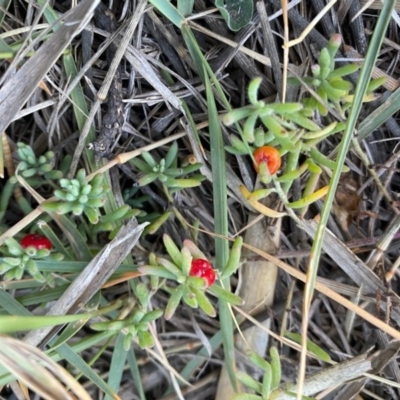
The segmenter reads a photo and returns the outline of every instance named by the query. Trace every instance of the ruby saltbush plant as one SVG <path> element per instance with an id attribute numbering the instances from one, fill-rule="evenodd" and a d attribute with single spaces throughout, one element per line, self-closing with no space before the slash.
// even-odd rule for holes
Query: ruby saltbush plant
<path id="1" fill-rule="evenodd" d="M 329 187 L 319 187 L 321 174 L 325 172 L 330 175 L 336 167 L 336 162 L 325 155 L 318 149 L 320 143 L 332 135 L 342 132 L 345 127 L 346 113 L 353 100 L 353 84 L 345 78 L 359 69 L 358 65 L 352 64 L 335 69 L 335 56 L 341 44 L 341 35 L 334 35 L 330 40 L 327 48 L 322 50 L 317 63 L 311 67 L 311 75 L 303 78 L 290 78 L 289 83 L 297 85 L 306 84 L 315 90 L 317 97 L 305 96 L 300 103 L 276 103 L 270 104 L 258 98 L 258 90 L 262 81 L 259 77 L 250 82 L 248 90 L 249 105 L 229 112 L 222 117 L 224 124 L 228 126 L 244 120 L 242 136 L 231 135 L 231 145 L 226 147 L 227 152 L 237 155 L 250 155 L 261 181 L 265 184 L 273 182 L 276 188 L 262 189 L 252 193 L 242 186 L 241 190 L 244 196 L 256 209 L 270 217 L 281 217 L 283 213 L 277 213 L 264 207 L 257 201 L 276 191 L 288 208 L 299 209 L 300 215 L 304 215 L 309 205 L 325 196 Z M 302 178 L 306 180 L 301 199 L 291 203 L 286 198 L 294 179 Z M 281 160 L 275 162 L 278 167 L 271 167 L 270 154 L 266 154 L 263 162 L 256 159 L 266 148 L 271 149 L 285 160 L 280 172 Z M 377 98 L 372 92 L 384 83 L 384 79 L 371 80 L 364 102 Z M 332 120 L 329 112 L 338 117 L 337 121 Z M 312 120 L 322 120 L 322 127 Z M 348 168 L 344 166 L 341 172 L 349 172 Z M 278 160 L 277 154 L 274 159 Z"/>
<path id="2" fill-rule="evenodd" d="M 39 271 L 36 261 L 45 259 L 59 261 L 65 257 L 62 254 L 57 252 L 51 253 L 48 246 L 44 247 L 37 246 L 31 241 L 30 245 L 25 246 L 23 242 L 21 246 L 21 244 L 13 238 L 7 238 L 4 245 L 0 246 L 0 252 L 3 256 L 0 265 L 0 273 L 5 281 L 16 280 L 20 280 L 26 271 L 31 277 L 40 282 L 46 282 L 50 287 L 54 287 L 54 279 L 51 273 Z"/>
<path id="3" fill-rule="evenodd" d="M 202 251 L 191 240 L 184 240 L 182 249 L 179 249 L 168 235 L 164 235 L 163 238 L 164 245 L 170 258 L 158 257 L 154 254 L 150 254 L 149 260 L 149 264 L 138 268 L 142 274 L 151 276 L 153 287 L 161 288 L 169 293 L 169 298 L 164 315 L 166 319 L 170 319 L 174 314 L 181 301 L 193 308 L 199 308 L 208 315 L 214 317 L 216 313 L 215 309 L 211 302 L 207 296 L 207 292 L 232 304 L 241 305 L 242 301 L 239 297 L 221 287 L 220 285 L 214 283 L 215 273 L 210 263 Z M 218 276 L 219 279 L 228 277 L 236 271 L 239 266 L 242 242 L 242 238 L 239 237 L 234 243 L 231 250 L 229 259 L 226 265 Z M 206 275 L 195 273 L 192 271 L 196 269 L 196 260 L 201 260 L 202 268 Z"/>
<path id="4" fill-rule="evenodd" d="M 134 285 L 134 294 L 137 301 L 129 316 L 122 319 L 118 319 L 110 321 L 92 323 L 90 326 L 93 330 L 100 331 L 108 331 L 121 332 L 125 333 L 124 343 L 124 347 L 127 351 L 130 349 L 132 340 L 137 337 L 139 346 L 143 349 L 154 346 L 154 341 L 149 331 L 149 324 L 150 324 L 162 316 L 163 311 L 159 309 L 153 310 L 149 310 L 151 296 L 149 291 L 144 283 L 140 282 Z"/>

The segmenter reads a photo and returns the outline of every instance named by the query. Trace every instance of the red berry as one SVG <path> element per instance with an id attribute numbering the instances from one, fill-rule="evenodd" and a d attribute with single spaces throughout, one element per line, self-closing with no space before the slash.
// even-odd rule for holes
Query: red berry
<path id="1" fill-rule="evenodd" d="M 281 165 L 281 158 L 279 152 L 276 148 L 269 146 L 263 146 L 255 150 L 253 155 L 254 157 L 255 163 L 254 167 L 258 173 L 260 162 L 266 162 L 268 168 L 271 175 L 273 175 L 277 172 Z"/>
<path id="2" fill-rule="evenodd" d="M 204 271 L 202 275 L 202 278 L 206 280 L 206 287 L 208 287 L 212 285 L 215 282 L 216 278 L 216 274 L 214 269 L 211 269 Z"/>
<path id="3" fill-rule="evenodd" d="M 51 250 L 52 248 L 52 244 L 50 240 L 46 237 L 42 235 L 36 234 L 29 234 L 25 236 L 21 240 L 20 244 L 24 249 L 28 247 L 33 247 L 37 250 L 46 249 Z"/>
<path id="4" fill-rule="evenodd" d="M 201 259 L 194 259 L 191 264 L 190 275 L 193 276 L 201 277 L 201 278 L 205 279 L 207 287 L 211 286 L 215 281 L 216 277 L 215 271 L 212 267 L 212 266 L 207 260 Z"/>

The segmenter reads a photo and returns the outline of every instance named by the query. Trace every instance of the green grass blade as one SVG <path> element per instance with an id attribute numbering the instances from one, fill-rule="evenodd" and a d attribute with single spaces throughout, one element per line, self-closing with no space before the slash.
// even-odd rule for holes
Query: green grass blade
<path id="1" fill-rule="evenodd" d="M 57 13 L 54 11 L 52 7 L 47 4 L 47 5 L 44 11 L 44 15 L 47 22 L 51 25 L 55 23 L 59 17 Z M 44 7 L 47 1 L 45 0 L 38 0 L 38 4 L 41 8 Z M 57 30 L 59 27 L 59 25 L 56 25 L 53 29 L 53 30 Z"/>
<path id="2" fill-rule="evenodd" d="M 28 316 L 32 314 L 23 306 L 23 305 L 9 294 L 8 292 L 4 290 L 0 290 L 0 302 L 1 306 L 8 314 L 15 315 Z"/>
<path id="3" fill-rule="evenodd" d="M 81 314 L 79 315 L 49 316 L 22 316 L 14 315 L 0 316 L 0 333 L 10 333 L 22 331 L 32 330 L 58 325 L 62 325 L 66 323 L 80 320 L 85 316 Z"/>
<path id="4" fill-rule="evenodd" d="M 59 354 L 72 365 L 82 373 L 99 388 L 111 398 L 116 398 L 116 394 L 102 378 L 97 374 L 94 371 L 69 345 L 63 344 L 55 350 Z"/>
<path id="5" fill-rule="evenodd" d="M 140 398 L 140 400 L 146 400 L 146 398 L 144 390 L 142 383 L 141 376 L 136 357 L 134 350 L 131 348 L 128 352 L 127 359 L 128 365 L 129 365 L 132 377 L 135 384 L 136 389 Z"/>
<path id="6" fill-rule="evenodd" d="M 307 273 L 307 279 L 304 296 L 303 309 L 303 315 L 307 316 L 313 294 L 318 267 L 326 225 L 331 212 L 331 208 L 346 157 L 355 129 L 365 93 L 370 80 L 371 74 L 377 58 L 394 6 L 396 0 L 388 0 L 384 4 L 376 25 L 365 59 L 354 94 L 354 100 L 339 149 L 336 168 L 333 172 L 328 193 L 325 200 L 317 230 L 313 241 Z M 308 320 L 304 317 L 302 329 L 302 345 L 301 362 L 299 374 L 299 381 L 302 382 L 302 376 L 305 370 Z M 300 393 L 302 388 L 299 385 Z"/>
<path id="7" fill-rule="evenodd" d="M 228 220 L 226 171 L 224 146 L 218 113 L 212 89 L 210 82 L 210 78 L 220 88 L 216 91 L 223 93 L 216 78 L 204 57 L 199 47 L 193 34 L 188 26 L 182 25 L 182 32 L 185 42 L 194 61 L 201 78 L 206 87 L 209 121 L 211 152 L 211 158 L 214 192 L 213 190 L 214 204 L 215 232 L 224 236 L 228 236 Z M 224 354 L 228 371 L 233 386 L 236 390 L 237 386 L 235 372 L 233 333 L 233 324 L 230 312 L 229 305 L 224 301 L 220 301 L 219 304 L 221 329 L 223 333 Z M 229 249 L 227 241 L 216 237 L 215 243 L 216 251 L 216 263 L 218 268 L 222 269 L 227 262 L 229 255 Z M 224 281 L 224 287 L 229 288 L 229 278 Z M 227 106 L 230 103 L 225 99 Z"/>
<path id="8" fill-rule="evenodd" d="M 384 123 L 393 115 L 400 109 L 400 88 L 399 88 L 389 96 L 384 103 L 367 116 L 360 124 L 357 132 L 358 134 L 357 139 L 359 142 L 363 140 Z"/>
<path id="9" fill-rule="evenodd" d="M 21 296 L 17 297 L 18 301 L 25 306 L 37 305 L 51 301 L 55 301 L 59 299 L 59 298 L 69 286 L 64 284 L 51 289 L 46 289 L 42 291 L 38 292 L 37 291 L 33 291 L 28 294 Z"/>
<path id="10" fill-rule="evenodd" d="M 5 140 L 7 140 L 8 139 L 3 140 L 3 136 L 1 135 L 6 134 L 1 132 L 0 133 L 0 178 L 4 178 L 4 152 L 3 147 Z M 3 216 L 0 216 L 0 220 L 2 217 Z M 3 207 L 0 208 L 1 209 L 3 209 Z M 3 212 L 5 210 L 4 208 Z M 4 192 L 4 189 L 3 190 Z M 8 205 L 8 202 L 7 203 Z"/>
<path id="11" fill-rule="evenodd" d="M 12 58 L 15 53 L 13 49 L 3 40 L 5 39 L 0 38 L 0 53 L 2 53 L 2 58 L 6 58 L 5 55 L 8 55 L 8 57 Z"/>
<path id="12" fill-rule="evenodd" d="M 126 363 L 127 352 L 124 348 L 124 343 L 123 345 L 125 335 L 121 332 L 117 335 L 117 339 L 113 350 L 113 354 L 111 362 L 108 381 L 108 385 L 118 394 L 122 377 L 124 370 L 125 361 Z M 113 398 L 108 395 L 105 396 L 105 400 L 112 400 Z"/>
<path id="13" fill-rule="evenodd" d="M 71 96 L 74 113 L 77 123 L 79 130 L 82 131 L 89 113 L 82 86 L 79 83 L 71 92 Z M 68 53 L 63 56 L 63 62 L 68 81 L 74 80 L 78 73 L 75 61 L 71 53 Z M 91 172 L 96 171 L 96 166 L 94 160 L 94 155 L 92 151 L 87 151 L 86 149 L 85 154 L 88 159 L 91 168 Z M 87 143 L 93 142 L 95 139 L 95 133 L 93 127 L 91 127 L 88 134 L 87 139 Z"/>
<path id="14" fill-rule="evenodd" d="M 0 26 L 2 26 L 5 14 L 9 7 L 11 3 L 11 0 L 0 0 Z"/>
<path id="15" fill-rule="evenodd" d="M 208 79 L 205 79 L 209 120 L 209 125 L 211 152 L 211 160 L 213 184 L 214 215 L 215 225 L 215 233 L 228 237 L 228 220 L 227 193 L 226 170 L 225 152 L 218 112 L 211 85 Z M 221 328 L 223 336 L 223 342 L 225 361 L 232 385 L 236 391 L 238 386 L 236 378 L 233 332 L 233 323 L 229 306 L 226 301 L 219 299 L 219 313 Z M 217 237 L 215 239 L 216 265 L 219 270 L 223 269 L 227 262 L 229 257 L 229 248 L 227 240 Z M 224 287 L 229 290 L 230 285 L 229 278 L 223 280 Z"/>
<path id="16" fill-rule="evenodd" d="M 185 20 L 184 16 L 167 0 L 149 0 L 149 1 L 154 7 L 174 24 L 179 28 L 181 28 Z"/>
<path id="17" fill-rule="evenodd" d="M 178 0 L 177 5 L 178 12 L 185 17 L 191 15 L 193 10 L 194 0 Z"/>

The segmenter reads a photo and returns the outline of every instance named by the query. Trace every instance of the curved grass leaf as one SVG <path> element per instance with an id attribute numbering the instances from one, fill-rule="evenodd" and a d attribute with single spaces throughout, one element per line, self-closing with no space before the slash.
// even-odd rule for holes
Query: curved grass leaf
<path id="1" fill-rule="evenodd" d="M 218 0 L 214 3 L 224 18 L 229 28 L 233 31 L 237 31 L 242 28 L 246 26 L 250 22 L 253 12 L 253 0 Z"/>

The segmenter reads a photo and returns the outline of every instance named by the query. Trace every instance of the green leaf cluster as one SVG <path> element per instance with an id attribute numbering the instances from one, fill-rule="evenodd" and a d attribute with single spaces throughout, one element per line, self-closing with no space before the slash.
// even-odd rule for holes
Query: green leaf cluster
<path id="1" fill-rule="evenodd" d="M 178 147 L 176 142 L 174 142 L 169 149 L 165 157 L 158 162 L 155 159 L 149 152 L 143 152 L 141 155 L 142 158 L 133 158 L 130 162 L 144 174 L 138 181 L 139 186 L 145 186 L 157 180 L 162 183 L 165 188 L 167 188 L 170 193 L 183 189 L 199 186 L 204 179 L 204 176 L 200 174 L 193 175 L 189 178 L 182 178 L 200 169 L 202 164 L 201 163 L 189 164 L 178 168 Z"/>
<path id="2" fill-rule="evenodd" d="M 89 183 L 86 179 L 86 173 L 84 169 L 78 171 L 75 179 L 61 179 L 59 182 L 61 189 L 55 190 L 54 194 L 58 201 L 51 201 L 45 202 L 41 205 L 44 210 L 61 214 L 65 214 L 71 212 L 76 215 L 80 215 L 84 212 L 91 224 L 98 224 L 101 213 L 99 209 L 105 204 L 107 193 L 109 186 L 103 183 L 103 174 L 96 174 Z"/>
<path id="3" fill-rule="evenodd" d="M 174 314 L 181 300 L 191 308 L 199 308 L 208 315 L 214 317 L 216 314 L 214 307 L 206 295 L 206 281 L 202 278 L 190 275 L 191 264 L 193 259 L 208 259 L 201 250 L 190 240 L 185 240 L 182 249 L 179 249 L 173 241 L 167 234 L 163 236 L 164 245 L 170 257 L 170 260 L 162 257 L 157 257 L 153 254 L 150 255 L 149 261 L 149 265 L 139 267 L 139 271 L 146 275 L 150 275 L 154 287 L 160 286 L 159 279 L 175 281 L 177 286 L 166 285 L 165 281 L 160 285 L 171 294 L 170 295 L 165 312 L 165 318 L 170 319 Z M 240 251 L 243 239 L 239 238 L 235 243 L 227 264 L 220 275 L 225 277 L 235 272 L 239 265 L 240 255 Z M 222 298 L 231 303 L 238 305 L 242 304 L 242 300 L 237 296 L 224 289 L 216 284 L 214 284 L 207 289 L 218 298 Z"/>
<path id="4" fill-rule="evenodd" d="M 326 195 L 327 187 L 318 189 L 321 174 L 325 171 L 330 175 L 336 168 L 336 162 L 330 159 L 318 149 L 319 144 L 330 136 L 343 131 L 346 125 L 344 122 L 346 110 L 353 101 L 353 84 L 345 79 L 348 75 L 357 71 L 359 67 L 353 64 L 335 68 L 335 56 L 341 44 L 341 39 L 340 35 L 334 35 L 330 40 L 327 47 L 321 51 L 317 64 L 311 67 L 312 76 L 306 77 L 302 79 L 290 78 L 289 82 L 293 84 L 306 84 L 315 90 L 315 97 L 305 97 L 301 103 L 279 103 L 269 104 L 258 98 L 258 92 L 262 79 L 257 78 L 250 82 L 248 89 L 249 105 L 229 112 L 221 118 L 226 125 L 231 125 L 244 119 L 243 132 L 240 138 L 235 135 L 231 135 L 231 145 L 226 147 L 227 152 L 237 155 L 252 155 L 256 149 L 267 145 L 276 148 L 281 156 L 285 156 L 283 167 L 284 171 L 278 176 L 271 176 L 263 162 L 257 170 L 261 181 L 266 184 L 274 180 L 276 186 L 282 187 L 278 191 L 286 197 L 294 180 L 305 176 L 306 180 L 302 196 L 298 201 L 286 205 L 291 208 L 300 209 L 300 215 L 304 215 L 309 205 Z M 371 92 L 377 88 L 384 82 L 381 78 L 370 82 L 364 102 L 375 98 Z M 312 119 L 315 113 L 319 113 L 325 126 L 320 126 Z M 333 120 L 328 111 L 339 118 L 339 122 Z M 340 172 L 349 172 L 348 168 L 344 166 Z"/>
<path id="5" fill-rule="evenodd" d="M 224 115 L 222 119 L 226 125 L 230 125 L 239 121 L 245 118 L 243 133 L 243 137 L 240 139 L 233 135 L 231 137 L 232 146 L 227 146 L 226 150 L 232 154 L 241 155 L 248 154 L 258 148 L 267 145 L 277 148 L 282 156 L 288 153 L 295 153 L 299 151 L 308 152 L 317 145 L 320 141 L 333 134 L 343 130 L 345 124 L 334 122 L 323 128 L 322 128 L 304 113 L 305 109 L 304 105 L 300 103 L 281 103 L 267 104 L 262 100 L 258 100 L 258 92 L 261 82 L 261 78 L 256 78 L 249 83 L 248 93 L 250 105 L 242 108 L 236 109 Z M 261 120 L 262 125 L 258 126 L 258 120 Z"/>
<path id="6" fill-rule="evenodd" d="M 302 81 L 313 89 L 319 97 L 307 97 L 302 100 L 305 107 L 304 114 L 312 116 L 316 111 L 322 116 L 327 116 L 330 108 L 337 112 L 340 117 L 345 118 L 345 112 L 351 105 L 353 101 L 353 97 L 352 93 L 354 88 L 352 83 L 344 78 L 358 71 L 360 66 L 357 64 L 349 64 L 335 69 L 335 56 L 341 44 L 342 40 L 340 35 L 336 34 L 329 40 L 327 48 L 322 49 L 317 63 L 311 67 L 311 76 L 304 77 Z M 364 102 L 371 101 L 377 98 L 372 92 L 384 83 L 385 78 L 379 78 L 371 81 L 364 97 Z M 301 80 L 296 78 L 289 78 L 288 83 L 295 85 L 302 85 Z"/>
<path id="7" fill-rule="evenodd" d="M 258 394 L 254 395 L 246 393 L 237 393 L 231 400 L 268 400 L 274 398 L 273 394 L 278 390 L 281 378 L 281 365 L 278 350 L 274 347 L 270 347 L 270 354 L 271 362 L 267 361 L 254 352 L 249 352 L 249 358 L 252 363 L 263 371 L 263 377 L 261 382 L 259 382 L 247 374 L 241 371 L 237 372 L 237 377 L 247 388 L 252 390 Z"/>
<path id="8" fill-rule="evenodd" d="M 250 83 L 248 89 L 248 94 L 250 105 L 230 111 L 221 118 L 225 125 L 231 125 L 241 120 L 245 119 L 243 130 L 243 137 L 240 139 L 234 136 L 231 137 L 232 146 L 225 147 L 227 151 L 238 155 L 243 155 L 248 154 L 258 148 L 268 144 L 273 147 L 277 147 L 282 155 L 296 150 L 305 131 L 312 131 L 316 137 L 327 135 L 329 132 L 321 131 L 320 127 L 314 122 L 303 114 L 304 106 L 300 103 L 278 103 L 268 104 L 263 101 L 258 99 L 258 91 L 261 84 L 261 78 L 255 78 Z M 260 119 L 263 125 L 257 124 Z"/>
<path id="9" fill-rule="evenodd" d="M 20 280 L 24 274 L 26 272 L 38 282 L 46 282 L 50 287 L 54 287 L 54 280 L 52 274 L 48 272 L 41 273 L 38 268 L 36 261 L 45 259 L 50 260 L 59 261 L 63 259 L 63 255 L 60 253 L 52 253 L 47 249 L 42 249 L 38 250 L 31 246 L 24 249 L 14 238 L 8 238 L 3 246 L 0 247 L 0 252 L 4 255 L 0 263 L 0 273 L 5 281 L 16 280 Z"/>
<path id="10" fill-rule="evenodd" d="M 30 146 L 20 142 L 17 145 L 17 153 L 20 159 L 20 162 L 18 168 L 21 175 L 25 178 L 30 178 L 34 176 L 42 176 L 49 180 L 53 180 L 60 179 L 63 175 L 62 171 L 54 170 L 53 171 L 55 154 L 51 151 L 46 152 L 45 154 L 37 158 L 33 150 Z"/>
<path id="11" fill-rule="evenodd" d="M 335 63 L 334 58 L 341 44 L 341 39 L 340 35 L 336 34 L 330 40 L 327 48 L 322 49 L 319 58 L 318 63 L 311 67 L 312 76 L 303 78 L 304 82 L 312 87 L 320 98 L 311 97 L 305 98 L 303 102 L 306 107 L 306 112 L 311 116 L 316 110 L 323 116 L 327 116 L 328 112 L 327 106 L 333 108 L 343 116 L 343 109 L 342 104 L 347 102 L 349 94 L 353 88 L 352 83 L 342 78 L 356 72 L 360 67 L 356 64 L 351 64 L 335 69 Z M 289 83 L 297 85 L 301 84 L 300 80 L 296 78 L 290 78 Z"/>
<path id="12" fill-rule="evenodd" d="M 227 151 L 239 155 L 247 154 L 256 148 L 268 145 L 278 149 L 281 156 L 288 155 L 284 174 L 275 178 L 270 175 L 267 167 L 262 162 L 258 171 L 261 182 L 268 184 L 273 178 L 278 183 L 282 183 L 284 193 L 287 193 L 295 179 L 300 178 L 307 173 L 308 179 L 303 192 L 303 197 L 297 202 L 288 204 L 289 207 L 301 209 L 300 213 L 304 215 L 309 204 L 315 202 L 326 194 L 326 189 L 316 190 L 322 170 L 324 169 L 334 170 L 335 163 L 316 149 L 319 142 L 344 128 L 344 124 L 335 122 L 331 123 L 327 127 L 321 128 L 307 116 L 304 113 L 304 107 L 301 103 L 267 104 L 263 101 L 258 99 L 258 90 L 261 83 L 260 79 L 256 78 L 249 84 L 249 92 L 250 106 L 234 110 L 223 117 L 224 124 L 229 124 L 237 122 L 242 118 L 246 118 L 244 125 L 242 140 L 232 135 L 231 140 L 232 146 L 226 147 Z M 305 156 L 305 161 L 299 165 L 300 155 Z M 264 126 L 256 126 L 258 118 Z M 346 167 L 342 171 L 349 171 Z"/>
<path id="13" fill-rule="evenodd" d="M 231 125 L 245 119 L 241 138 L 231 134 L 231 145 L 226 147 L 227 152 L 237 155 L 252 154 L 257 148 L 267 145 L 277 148 L 281 156 L 287 155 L 287 161 L 284 175 L 277 180 L 285 183 L 283 189 L 287 192 L 293 180 L 298 178 L 306 173 L 320 174 L 318 167 L 331 171 L 335 169 L 336 163 L 329 159 L 318 150 L 318 144 L 329 136 L 344 130 L 345 122 L 338 122 L 328 118 L 328 108 L 332 109 L 344 120 L 345 112 L 351 103 L 353 98 L 352 94 L 353 84 L 343 78 L 359 70 L 358 65 L 352 64 L 336 68 L 334 58 L 341 44 L 341 35 L 334 35 L 330 40 L 327 47 L 320 52 L 318 63 L 311 68 L 312 76 L 301 79 L 290 78 L 289 83 L 300 85 L 304 82 L 314 88 L 317 96 L 304 98 L 302 103 L 278 103 L 268 104 L 264 101 L 258 99 L 258 92 L 261 82 L 261 78 L 256 78 L 250 82 L 248 89 L 249 105 L 229 112 L 221 118 L 226 125 Z M 380 78 L 370 82 L 364 101 L 369 101 L 376 97 L 371 93 L 385 82 Z M 325 118 L 326 126 L 321 127 L 311 119 L 317 111 Z M 271 180 L 270 176 L 259 171 L 261 181 L 267 183 Z M 306 155 L 306 163 L 299 166 L 299 154 Z M 309 185 L 314 187 L 318 179 L 312 179 L 314 185 Z M 347 167 L 343 167 L 342 172 L 348 171 Z M 303 195 L 310 195 L 309 191 Z"/>
<path id="14" fill-rule="evenodd" d="M 129 316 L 123 319 L 118 319 L 110 321 L 99 322 L 91 324 L 91 328 L 97 331 L 113 331 L 117 332 L 121 331 L 125 334 L 124 343 L 125 350 L 128 351 L 131 345 L 133 338 L 137 336 L 138 338 L 139 345 L 142 349 L 154 346 L 154 341 L 149 331 L 149 324 L 162 316 L 163 311 L 159 309 L 148 311 L 148 306 L 150 302 L 150 294 L 145 284 L 140 282 L 134 287 L 134 293 L 137 300 L 137 303 Z"/>

